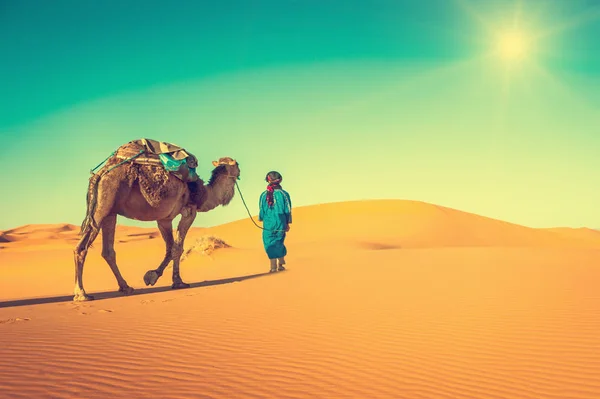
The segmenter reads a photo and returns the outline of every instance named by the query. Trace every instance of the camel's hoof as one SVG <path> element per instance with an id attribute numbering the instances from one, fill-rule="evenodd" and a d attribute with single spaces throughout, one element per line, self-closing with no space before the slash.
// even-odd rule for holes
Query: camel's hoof
<path id="1" fill-rule="evenodd" d="M 119 291 L 123 293 L 125 295 L 129 295 L 133 294 L 134 290 L 132 287 L 128 286 L 124 287 L 120 287 Z"/>
<path id="2" fill-rule="evenodd" d="M 79 294 L 75 294 L 73 300 L 75 302 L 79 302 L 90 301 L 94 300 L 94 297 L 90 295 L 88 295 L 84 293 L 77 293 Z"/>
<path id="3" fill-rule="evenodd" d="M 177 282 L 172 284 L 172 289 L 178 289 L 189 288 L 190 286 L 191 285 L 183 282 Z"/>
<path id="4" fill-rule="evenodd" d="M 150 270 L 149 272 L 148 270 L 144 276 L 144 281 L 147 286 L 150 285 L 154 286 L 160 276 L 158 274 L 155 270 Z"/>

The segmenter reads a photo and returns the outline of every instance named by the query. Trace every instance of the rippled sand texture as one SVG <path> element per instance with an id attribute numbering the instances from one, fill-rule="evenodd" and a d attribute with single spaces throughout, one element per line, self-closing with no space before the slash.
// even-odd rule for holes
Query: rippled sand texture
<path id="1" fill-rule="evenodd" d="M 145 271 L 158 265 L 164 249 L 155 229 L 120 228 L 116 250 L 122 274 L 139 291 L 129 298 L 117 295 L 115 279 L 101 257 L 99 243 L 91 251 L 84 276 L 87 291 L 101 299 L 86 303 L 69 302 L 74 279 L 70 235 L 77 232 L 66 226 L 28 226 L 2 235 L 20 239 L 1 243 L 0 264 L 4 276 L 0 281 L 0 398 L 513 398 L 600 399 L 600 233 L 589 229 L 531 229 L 431 205 L 404 201 L 373 201 L 297 208 L 289 240 L 288 271 L 270 275 L 260 244 L 260 232 L 248 219 L 214 228 L 192 230 L 188 247 L 200 236 L 213 233 L 232 245 L 209 256 L 191 255 L 182 265 L 182 277 L 195 286 L 186 290 L 170 290 L 170 267 L 155 288 L 145 289 L 142 278 Z"/>

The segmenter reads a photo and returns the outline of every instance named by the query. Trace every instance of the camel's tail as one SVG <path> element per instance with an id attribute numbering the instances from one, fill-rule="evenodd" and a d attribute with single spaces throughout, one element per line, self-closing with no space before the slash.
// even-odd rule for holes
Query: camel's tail
<path id="1" fill-rule="evenodd" d="M 86 215 L 82 223 L 80 231 L 80 235 L 82 235 L 90 228 L 98 229 L 98 227 L 94 217 L 95 212 L 97 203 L 98 185 L 101 175 L 100 173 L 90 176 L 86 200 L 87 204 Z"/>

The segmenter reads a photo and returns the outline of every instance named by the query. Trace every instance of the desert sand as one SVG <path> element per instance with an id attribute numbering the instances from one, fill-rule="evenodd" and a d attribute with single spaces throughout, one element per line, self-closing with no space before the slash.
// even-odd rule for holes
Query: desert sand
<path id="1" fill-rule="evenodd" d="M 247 219 L 211 228 L 192 228 L 185 245 L 189 250 L 200 237 L 217 236 L 231 246 L 206 255 L 194 250 L 182 263 L 181 276 L 192 288 L 171 291 L 171 266 L 153 288 L 144 287 L 143 274 L 160 263 L 165 247 L 153 223 L 147 229 L 119 226 L 115 247 L 121 272 L 136 292 L 127 298 L 117 293 L 117 283 L 100 254 L 101 236 L 90 251 L 84 273 L 85 290 L 98 298 L 93 302 L 72 303 L 74 267 L 72 250 L 77 240 L 78 227 L 70 225 L 28 225 L 0 233 L 0 398 L 433 398 L 600 399 L 600 232 L 590 229 L 534 229 L 421 202 L 391 200 L 338 203 L 296 208 L 288 240 L 288 270 L 272 274 L 261 246 L 261 232 Z"/>

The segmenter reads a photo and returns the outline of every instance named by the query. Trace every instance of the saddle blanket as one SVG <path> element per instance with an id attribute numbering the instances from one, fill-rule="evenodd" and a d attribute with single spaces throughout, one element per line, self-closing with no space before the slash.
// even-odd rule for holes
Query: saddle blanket
<path id="1" fill-rule="evenodd" d="M 197 158 L 183 148 L 173 144 L 145 138 L 134 140 L 120 147 L 116 152 L 115 157 L 125 160 L 132 158 L 131 162 L 142 164 L 159 164 L 163 166 L 165 170 L 169 171 L 180 179 L 185 182 L 193 182 L 199 179 L 196 170 L 198 163 Z"/>

